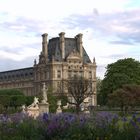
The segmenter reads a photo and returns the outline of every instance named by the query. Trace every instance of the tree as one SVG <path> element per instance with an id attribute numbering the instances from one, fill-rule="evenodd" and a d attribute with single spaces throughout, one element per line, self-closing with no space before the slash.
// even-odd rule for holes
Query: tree
<path id="1" fill-rule="evenodd" d="M 105 76 L 102 82 L 101 88 L 100 95 L 102 99 L 102 103 L 104 106 L 107 102 L 108 98 L 107 98 L 109 94 L 113 93 L 116 90 L 122 87 L 123 85 L 128 84 L 140 84 L 140 62 L 135 60 L 131 58 L 127 58 L 125 59 L 121 59 L 114 63 L 110 64 L 107 66 L 107 70 L 105 74 Z"/>
<path id="2" fill-rule="evenodd" d="M 96 82 L 97 96 L 97 102 L 99 105 L 102 101 L 101 94 L 100 93 L 102 81 L 99 77 L 96 78 Z"/>
<path id="3" fill-rule="evenodd" d="M 74 102 L 69 100 L 67 101 L 71 104 L 74 104 L 76 107 L 76 112 L 79 113 L 80 109 L 80 105 L 84 100 L 85 99 L 93 94 L 92 87 L 91 89 L 92 83 L 92 81 L 81 77 L 72 77 L 74 78 L 69 79 L 66 84 L 66 86 L 70 97 L 71 96 L 74 100 Z"/>
<path id="4" fill-rule="evenodd" d="M 22 105 L 25 104 L 26 100 L 26 97 L 23 95 L 14 95 L 10 96 L 10 106 L 15 108 L 16 111 L 17 107 Z"/>
<path id="5" fill-rule="evenodd" d="M 121 111 L 126 113 L 129 107 L 133 108 L 138 105 L 140 105 L 140 85 L 124 85 L 122 88 L 118 89 L 111 94 L 108 95 L 109 98 L 108 103 L 108 104 L 112 106 L 116 106 L 121 108 Z"/>
<path id="6" fill-rule="evenodd" d="M 0 89 L 0 95 L 7 95 L 11 96 L 12 95 L 24 95 L 23 92 L 19 91 L 21 90 L 13 89 Z"/>
<path id="7" fill-rule="evenodd" d="M 20 106 L 25 103 L 25 96 L 20 90 L 14 89 L 1 89 L 0 92 L 0 103 L 6 110 L 7 112 L 8 107 L 14 107 L 15 109 L 19 106 Z"/>
<path id="8" fill-rule="evenodd" d="M 5 108 L 6 112 L 7 110 L 10 105 L 10 97 L 7 95 L 0 95 L 0 104 Z"/>
<path id="9" fill-rule="evenodd" d="M 139 106 L 140 104 L 140 85 L 136 85 L 132 84 L 134 85 L 124 85 L 123 87 L 124 91 L 126 91 L 128 96 L 129 102 L 128 100 L 128 105 L 133 108 L 136 106 Z"/>
<path id="10" fill-rule="evenodd" d="M 33 103 L 34 99 L 34 96 L 25 96 L 25 102 L 26 106 L 32 105 L 30 104 Z"/>
<path id="11" fill-rule="evenodd" d="M 108 105 L 112 107 L 120 107 L 121 111 L 124 112 L 122 111 L 127 109 L 125 108 L 127 108 L 129 99 L 128 98 L 127 92 L 122 89 L 117 89 L 117 90 L 113 92 L 113 93 L 108 95 Z"/>

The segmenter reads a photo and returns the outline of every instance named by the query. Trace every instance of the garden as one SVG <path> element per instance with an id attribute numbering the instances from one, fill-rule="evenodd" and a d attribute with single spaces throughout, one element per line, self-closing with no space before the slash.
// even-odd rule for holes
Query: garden
<path id="1" fill-rule="evenodd" d="M 128 117 L 122 116 L 122 117 L 114 113 L 107 112 L 101 111 L 102 112 L 97 112 L 89 115 L 83 114 L 79 114 L 79 115 L 72 113 L 49 114 L 45 113 L 41 115 L 36 119 L 29 117 L 24 113 L 16 113 L 11 115 L 3 114 L 0 117 L 0 140 L 78 140 L 132 140 L 139 140 L 140 138 L 140 118 L 139 114 L 134 114 Z"/>

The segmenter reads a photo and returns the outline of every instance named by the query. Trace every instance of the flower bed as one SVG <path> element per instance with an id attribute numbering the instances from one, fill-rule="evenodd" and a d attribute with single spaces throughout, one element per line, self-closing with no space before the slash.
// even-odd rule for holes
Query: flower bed
<path id="1" fill-rule="evenodd" d="M 130 118 L 120 117 L 118 115 L 106 112 L 101 112 L 95 114 L 91 116 L 85 115 L 79 115 L 67 113 L 57 114 L 45 114 L 42 116 L 40 116 L 35 120 L 25 115 L 26 114 L 19 113 L 12 115 L 9 116 L 5 115 L 1 115 L 0 118 L 0 140 L 139 140 L 140 134 L 140 118 L 135 114 L 131 117 Z"/>

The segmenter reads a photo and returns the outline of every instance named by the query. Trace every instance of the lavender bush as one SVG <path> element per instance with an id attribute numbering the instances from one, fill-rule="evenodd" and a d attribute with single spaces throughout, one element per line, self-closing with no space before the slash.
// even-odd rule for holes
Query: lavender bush
<path id="1" fill-rule="evenodd" d="M 78 115 L 69 113 L 55 114 L 45 114 L 41 116 L 40 116 L 35 120 L 22 113 L 17 113 L 12 115 L 6 116 L 8 115 L 0 115 L 0 140 L 78 140 L 125 140 L 139 140 L 140 136 L 140 119 L 139 115 L 135 114 L 131 117 L 121 117 L 115 114 L 106 112 L 98 112 L 100 113 L 96 113 L 93 115 Z"/>

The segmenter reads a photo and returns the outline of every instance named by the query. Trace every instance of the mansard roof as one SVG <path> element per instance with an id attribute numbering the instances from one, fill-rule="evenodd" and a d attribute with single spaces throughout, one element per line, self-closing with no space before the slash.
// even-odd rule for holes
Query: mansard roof
<path id="1" fill-rule="evenodd" d="M 28 79 L 33 78 L 33 67 L 29 67 L 27 68 L 12 70 L 8 71 L 0 72 L 0 81 L 7 81 L 12 80 L 25 79 L 23 78 Z"/>
<path id="2" fill-rule="evenodd" d="M 60 61 L 59 62 L 63 61 L 62 58 L 60 45 L 59 41 L 59 37 L 55 37 L 57 38 L 53 38 L 49 40 L 48 47 L 48 57 L 51 62 L 52 58 L 56 61 Z M 65 38 L 65 60 L 69 55 L 73 50 L 74 50 L 78 52 L 79 52 L 78 45 L 77 47 L 76 39 L 74 38 Z M 84 48 L 83 49 L 83 62 L 86 63 L 91 63 L 91 61 Z"/>

